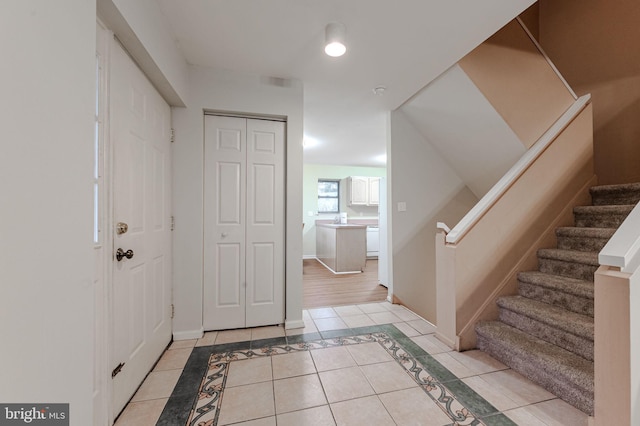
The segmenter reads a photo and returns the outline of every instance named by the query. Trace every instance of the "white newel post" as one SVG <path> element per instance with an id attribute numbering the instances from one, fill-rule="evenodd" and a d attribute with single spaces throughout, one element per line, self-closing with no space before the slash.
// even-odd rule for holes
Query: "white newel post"
<path id="1" fill-rule="evenodd" d="M 455 282 L 455 249 L 451 247 L 447 247 L 446 242 L 447 229 L 439 226 L 435 237 L 436 253 L 436 270 L 437 330 L 436 335 L 439 339 L 452 348 L 457 349 L 456 324 L 456 316 L 457 310 L 456 305 Z"/>

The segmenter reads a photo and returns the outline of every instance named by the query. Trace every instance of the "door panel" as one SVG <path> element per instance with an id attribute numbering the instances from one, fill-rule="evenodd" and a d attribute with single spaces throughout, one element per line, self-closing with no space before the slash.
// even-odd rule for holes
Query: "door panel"
<path id="1" fill-rule="evenodd" d="M 223 329 L 245 327 L 245 220 L 246 203 L 245 198 L 246 176 L 246 131 L 244 119 L 225 117 L 205 117 L 205 121 L 204 222 L 204 291 L 203 295 L 204 309 L 203 322 L 205 329 Z"/>
<path id="2" fill-rule="evenodd" d="M 254 183 L 247 187 L 247 225 L 246 236 L 247 246 L 253 248 L 247 251 L 247 288 L 248 296 L 246 314 L 246 327 L 283 323 L 284 317 L 284 203 L 285 186 L 284 171 L 284 123 L 264 120 L 247 120 L 247 130 L 248 146 L 247 159 L 248 181 Z"/>
<path id="3" fill-rule="evenodd" d="M 215 283 L 217 291 L 216 308 L 243 308 L 244 304 L 240 297 L 242 288 L 242 280 L 243 257 L 241 254 L 241 244 L 228 244 L 218 243 L 217 248 L 218 255 L 217 258 L 218 271 L 217 278 Z"/>
<path id="4" fill-rule="evenodd" d="M 274 271 L 274 245 L 270 243 L 257 243 L 253 245 L 253 254 L 252 258 L 254 259 L 252 275 L 256 281 L 256 285 L 251 287 L 252 291 L 249 295 L 250 299 L 249 305 L 267 304 L 271 304 L 275 303 L 275 293 L 276 287 L 274 281 L 275 274 Z"/>
<path id="5" fill-rule="evenodd" d="M 113 218 L 115 223 L 122 222 L 128 225 L 127 233 L 114 233 L 113 249 L 133 250 L 133 257 L 118 260 L 113 256 L 113 296 L 111 312 L 113 333 L 112 353 L 110 357 L 111 370 L 120 364 L 125 364 L 113 380 L 113 415 L 118 414 L 156 362 L 171 339 L 171 237 L 169 225 L 170 207 L 170 108 L 118 43 L 113 43 L 111 56 L 110 105 L 110 130 L 113 149 Z"/>

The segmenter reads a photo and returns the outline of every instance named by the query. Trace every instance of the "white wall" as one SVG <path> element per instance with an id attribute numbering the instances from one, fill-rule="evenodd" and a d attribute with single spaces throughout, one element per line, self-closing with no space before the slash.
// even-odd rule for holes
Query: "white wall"
<path id="1" fill-rule="evenodd" d="M 305 164 L 303 168 L 303 219 L 304 223 L 303 234 L 303 254 L 305 258 L 314 258 L 316 253 L 316 234 L 315 221 L 319 219 L 334 219 L 336 214 L 317 214 L 318 206 L 318 179 L 343 179 L 349 176 L 361 176 L 386 177 L 386 167 L 362 167 L 331 165 Z M 347 206 L 346 181 L 342 181 L 340 189 L 340 210 L 347 213 L 349 218 L 378 218 L 378 206 Z M 309 216 L 310 211 L 313 215 Z"/>
<path id="2" fill-rule="evenodd" d="M 92 163 L 95 101 L 95 55 L 96 43 L 95 2 L 80 0 L 6 0 L 0 5 L 0 50 L 3 54 L 0 76 L 1 88 L 2 151 L 0 158 L 0 333 L 2 340 L 0 355 L 0 400 L 4 403 L 55 402 L 70 403 L 72 425 L 92 425 L 93 331 Z"/>
<path id="3" fill-rule="evenodd" d="M 444 221 L 448 223 L 457 223 L 478 200 L 444 159 L 410 122 L 401 110 L 391 112 L 390 123 L 390 149 L 388 155 L 388 174 L 390 178 L 389 205 L 389 218 L 391 225 L 392 270 L 391 281 L 394 297 L 423 317 L 435 323 L 436 316 L 435 249 L 434 241 L 437 221 Z M 406 211 L 398 211 L 399 202 L 406 203 Z"/>
<path id="4" fill-rule="evenodd" d="M 404 112 L 411 122 L 449 164 L 479 199 L 490 190 L 493 186 L 525 152 L 525 148 L 519 138 L 461 68 L 455 65 L 431 83 L 412 99 L 400 108 Z"/>
<path id="5" fill-rule="evenodd" d="M 173 171 L 174 175 L 173 198 L 173 210 L 176 224 L 173 245 L 174 267 L 173 291 L 175 308 L 174 329 L 174 338 L 178 339 L 195 337 L 202 331 L 203 251 L 203 162 L 204 110 L 212 110 L 256 114 L 274 115 L 287 117 L 287 150 L 286 263 L 286 318 L 288 326 L 302 325 L 302 236 L 300 230 L 302 219 L 302 186 L 303 92 L 301 83 L 199 67 L 189 67 L 189 102 L 187 108 L 174 108 L 172 112 L 175 132 L 175 142 L 173 146 Z"/>

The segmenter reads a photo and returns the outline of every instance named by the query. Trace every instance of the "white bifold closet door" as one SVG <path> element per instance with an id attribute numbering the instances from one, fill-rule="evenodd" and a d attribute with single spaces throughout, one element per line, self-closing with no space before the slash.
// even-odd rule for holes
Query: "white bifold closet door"
<path id="1" fill-rule="evenodd" d="M 285 159 L 284 122 L 206 115 L 205 120 L 204 165 L 204 263 L 203 324 L 206 331 L 284 323 L 284 268 L 285 264 L 284 229 L 285 180 L 284 175 Z"/>

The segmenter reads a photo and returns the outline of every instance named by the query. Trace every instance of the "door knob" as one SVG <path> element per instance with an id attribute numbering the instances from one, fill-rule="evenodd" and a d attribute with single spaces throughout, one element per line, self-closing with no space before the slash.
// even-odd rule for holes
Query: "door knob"
<path id="1" fill-rule="evenodd" d="M 116 234 L 119 235 L 126 233 L 128 231 L 128 227 L 127 223 L 122 222 L 118 222 L 116 225 Z"/>
<path id="2" fill-rule="evenodd" d="M 221 238 L 225 238 L 229 235 L 228 234 L 224 232 L 222 233 L 221 234 Z"/>
<path id="3" fill-rule="evenodd" d="M 116 252 L 116 258 L 118 262 L 122 260 L 125 256 L 127 259 L 131 259 L 134 255 L 134 251 L 130 249 L 125 252 L 122 248 L 118 248 Z"/>

